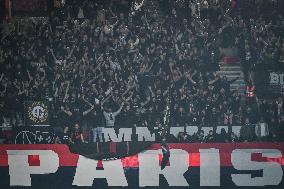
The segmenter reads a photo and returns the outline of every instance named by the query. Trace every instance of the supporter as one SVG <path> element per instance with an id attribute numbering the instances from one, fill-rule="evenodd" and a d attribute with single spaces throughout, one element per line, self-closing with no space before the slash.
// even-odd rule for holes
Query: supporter
<path id="1" fill-rule="evenodd" d="M 205 138 L 205 142 L 207 143 L 211 143 L 216 141 L 215 137 L 212 130 L 210 130 L 209 133 Z"/>
<path id="2" fill-rule="evenodd" d="M 119 127 L 128 128 L 134 127 L 133 126 L 136 120 L 136 116 L 134 111 L 131 108 L 130 104 L 126 104 L 122 110 L 122 111 L 118 116 L 117 122 L 118 122 Z M 145 119 L 148 123 L 148 119 L 146 118 Z"/>
<path id="3" fill-rule="evenodd" d="M 228 108 L 226 112 L 224 112 L 224 116 L 223 114 L 224 118 L 224 123 L 223 121 L 224 125 L 232 125 L 233 121 L 233 114 L 231 110 L 229 109 Z"/>
<path id="4" fill-rule="evenodd" d="M 89 134 L 91 138 L 90 141 L 92 142 L 103 141 L 102 136 L 102 129 L 103 123 L 101 110 L 97 107 L 93 106 L 95 105 L 89 104 L 92 106 L 84 112 L 83 113 L 83 117 L 84 115 L 87 126 L 88 129 L 91 129 L 92 133 Z"/>
<path id="5" fill-rule="evenodd" d="M 221 132 L 220 134 L 217 134 L 216 139 L 217 142 L 222 142 L 220 143 L 229 142 L 229 139 L 230 137 L 224 128 L 223 129 L 222 127 Z"/>
<path id="6" fill-rule="evenodd" d="M 261 119 L 257 124 L 255 128 L 255 132 L 257 137 L 259 141 L 267 141 L 269 134 L 269 130 L 268 125 L 263 119 L 262 117 Z"/>
<path id="7" fill-rule="evenodd" d="M 240 140 L 244 142 L 250 142 L 254 141 L 255 137 L 255 133 L 253 125 L 250 124 L 250 122 L 249 118 L 246 118 L 245 120 L 245 124 L 241 127 L 240 134 Z"/>
<path id="8" fill-rule="evenodd" d="M 205 138 L 204 131 L 202 130 L 198 131 L 196 134 L 196 138 L 198 142 L 203 143 L 205 142 Z"/>
<path id="9" fill-rule="evenodd" d="M 110 107 L 107 108 L 107 110 L 104 110 L 106 108 L 101 108 L 103 109 L 103 114 L 105 118 L 106 122 L 106 127 L 114 127 L 115 123 L 116 117 L 121 111 L 124 105 L 124 103 L 122 103 L 119 109 L 115 112 L 114 113 Z"/>
<path id="10" fill-rule="evenodd" d="M 279 138 L 282 142 L 284 135 L 284 125 L 283 127 L 284 123 L 284 115 L 283 113 L 280 117 L 279 126 L 279 133 L 278 138 L 279 136 L 278 140 Z"/>
<path id="11" fill-rule="evenodd" d="M 58 133 L 58 136 L 55 137 L 55 144 L 67 144 L 67 145 L 71 143 L 72 142 L 71 138 L 71 134 L 69 128 L 70 127 L 65 127 L 63 133 Z"/>
<path id="12" fill-rule="evenodd" d="M 233 132 L 231 132 L 229 140 L 231 141 L 229 142 L 236 143 L 234 142 L 239 142 L 239 139 L 237 135 Z"/>
<path id="13" fill-rule="evenodd" d="M 75 144 L 77 144 L 84 143 L 85 141 L 83 135 L 82 129 L 80 127 L 79 123 L 75 123 L 73 128 L 71 132 L 71 142 Z"/>
<path id="14" fill-rule="evenodd" d="M 4 102 L 1 102 L 0 105 L 0 125 L 3 125 L 4 123 Z"/>
<path id="15" fill-rule="evenodd" d="M 177 141 L 180 142 L 188 142 L 189 140 L 189 135 L 188 134 L 183 132 L 179 132 L 177 137 Z"/>

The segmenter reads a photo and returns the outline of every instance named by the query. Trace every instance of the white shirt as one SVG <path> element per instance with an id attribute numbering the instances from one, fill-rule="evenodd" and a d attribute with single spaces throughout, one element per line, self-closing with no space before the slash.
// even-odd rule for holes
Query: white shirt
<path id="1" fill-rule="evenodd" d="M 122 106 L 121 106 L 118 111 L 114 112 L 107 112 L 103 111 L 104 116 L 106 120 L 106 127 L 114 127 L 115 121 L 116 116 L 119 114 L 122 109 Z"/>

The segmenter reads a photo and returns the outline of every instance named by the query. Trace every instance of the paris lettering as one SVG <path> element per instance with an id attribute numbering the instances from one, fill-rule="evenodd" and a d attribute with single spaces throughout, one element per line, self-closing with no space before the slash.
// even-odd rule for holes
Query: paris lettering
<path id="1" fill-rule="evenodd" d="M 9 186 L 33 186 L 33 177 L 37 175 L 37 178 L 48 175 L 53 177 L 64 167 L 74 167 L 75 171 L 70 185 L 80 187 L 87 186 L 91 186 L 96 182 L 101 182 L 96 179 L 105 179 L 108 186 L 115 186 L 124 187 L 129 185 L 129 180 L 126 175 L 126 169 L 135 169 L 138 171 L 139 187 L 156 186 L 160 186 L 160 176 L 163 176 L 169 186 L 173 187 L 178 186 L 189 186 L 191 181 L 196 183 L 196 179 L 186 178 L 185 173 L 195 167 L 199 169 L 199 177 L 198 181 L 200 186 L 222 186 L 222 174 L 224 167 L 230 167 L 237 172 L 231 171 L 228 177 L 234 186 L 245 186 L 249 187 L 256 186 L 277 186 L 282 182 L 283 174 L 283 148 L 283 144 L 273 144 L 266 143 L 262 144 L 224 144 L 220 145 L 208 144 L 171 144 L 170 147 L 171 154 L 169 162 L 165 169 L 161 169 L 160 164 L 162 152 L 159 145 L 155 145 L 147 150 L 136 155 L 116 160 L 108 161 L 93 160 L 80 155 L 70 153 L 67 146 L 63 145 L 12 145 L 0 146 L 0 168 L 8 165 L 8 169 L 10 180 Z M 254 171 L 259 171 L 263 173 L 256 176 L 251 173 Z M 57 179 L 61 179 L 59 174 Z"/>

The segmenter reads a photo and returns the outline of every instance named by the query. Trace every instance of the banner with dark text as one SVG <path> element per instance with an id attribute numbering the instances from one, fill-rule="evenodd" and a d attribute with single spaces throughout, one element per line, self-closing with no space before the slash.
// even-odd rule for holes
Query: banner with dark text
<path id="1" fill-rule="evenodd" d="M 284 66 L 279 64 L 273 64 L 269 65 L 266 64 L 262 65 L 257 65 L 255 69 L 254 76 L 254 82 L 256 86 L 256 91 L 257 95 L 268 97 L 273 97 L 280 96 L 284 94 Z"/>

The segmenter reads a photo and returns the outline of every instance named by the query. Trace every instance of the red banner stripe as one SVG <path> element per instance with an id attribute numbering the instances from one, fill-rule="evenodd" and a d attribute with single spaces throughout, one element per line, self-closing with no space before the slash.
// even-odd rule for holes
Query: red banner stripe
<path id="1" fill-rule="evenodd" d="M 220 166 L 232 166 L 231 161 L 231 154 L 233 150 L 238 149 L 279 149 L 282 153 L 282 157 L 276 158 L 266 158 L 261 156 L 261 154 L 252 154 L 252 161 L 269 162 L 277 162 L 284 166 L 284 143 L 226 143 L 194 144 L 181 143 L 179 144 L 169 144 L 170 149 L 181 149 L 189 153 L 188 160 L 188 165 L 193 167 L 200 166 L 200 156 L 199 149 L 209 149 L 214 148 L 219 150 L 220 162 Z M 58 154 L 60 166 L 71 166 L 76 167 L 78 162 L 79 154 L 72 154 L 69 149 L 67 145 L 0 145 L 0 166 L 8 166 L 8 161 L 7 150 L 51 150 Z M 139 164 L 138 155 L 135 155 L 127 157 L 121 159 L 123 167 L 138 168 Z M 160 144 L 155 144 L 148 148 L 151 150 L 156 150 L 160 149 Z M 32 155 L 37 155 L 36 153 Z"/>

